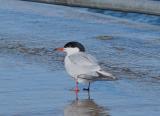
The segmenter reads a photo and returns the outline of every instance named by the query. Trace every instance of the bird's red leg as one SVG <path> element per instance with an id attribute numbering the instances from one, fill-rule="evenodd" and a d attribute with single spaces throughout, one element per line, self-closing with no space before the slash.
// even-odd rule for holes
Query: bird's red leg
<path id="1" fill-rule="evenodd" d="M 78 84 L 78 80 L 76 80 L 76 86 L 75 91 L 78 92 L 79 91 Z"/>

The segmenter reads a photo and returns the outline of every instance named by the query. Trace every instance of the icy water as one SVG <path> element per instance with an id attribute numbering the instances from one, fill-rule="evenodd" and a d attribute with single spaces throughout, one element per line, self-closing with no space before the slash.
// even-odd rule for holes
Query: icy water
<path id="1" fill-rule="evenodd" d="M 119 18 L 97 13 L 90 12 L 86 9 L 76 8 L 38 3 L 14 0 L 0 0 L 0 116 L 147 116 L 160 116 L 160 56 L 160 26 L 156 24 L 142 22 L 137 22 L 119 17 Z M 64 54 L 55 52 L 52 50 L 56 47 L 63 46 L 66 42 L 75 40 L 83 43 L 86 47 L 87 52 L 91 54 L 97 58 L 101 66 L 106 70 L 112 73 L 119 78 L 117 81 L 101 82 L 96 82 L 91 85 L 91 92 L 88 93 L 81 90 L 78 95 L 78 99 L 73 91 L 69 90 L 75 86 L 75 84 L 64 70 L 63 63 Z M 87 85 L 80 84 L 81 89 Z M 143 16 L 138 18 L 144 18 Z"/>

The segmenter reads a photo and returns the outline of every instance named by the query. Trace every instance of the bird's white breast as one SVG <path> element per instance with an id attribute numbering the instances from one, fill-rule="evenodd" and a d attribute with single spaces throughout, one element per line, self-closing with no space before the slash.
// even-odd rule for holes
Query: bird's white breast
<path id="1" fill-rule="evenodd" d="M 75 64 L 70 60 L 68 56 L 66 56 L 65 59 L 65 68 L 66 70 L 69 74 L 71 76 L 76 79 L 77 79 L 77 77 L 78 75 L 87 73 L 87 72 Z"/>

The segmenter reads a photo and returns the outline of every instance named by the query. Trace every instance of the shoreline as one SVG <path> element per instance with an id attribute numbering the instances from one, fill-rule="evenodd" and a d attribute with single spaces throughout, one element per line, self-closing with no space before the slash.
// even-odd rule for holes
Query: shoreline
<path id="1" fill-rule="evenodd" d="M 89 8 L 102 9 L 118 11 L 127 12 L 131 12 L 147 14 L 160 16 L 160 2 L 158 1 L 152 1 L 140 0 L 142 1 L 134 0 L 125 0 L 121 1 L 111 0 L 105 0 L 101 1 L 93 0 L 88 1 L 82 0 L 22 0 L 25 1 L 38 2 L 43 3 L 52 4 L 68 6 L 75 7 L 82 7 Z"/>

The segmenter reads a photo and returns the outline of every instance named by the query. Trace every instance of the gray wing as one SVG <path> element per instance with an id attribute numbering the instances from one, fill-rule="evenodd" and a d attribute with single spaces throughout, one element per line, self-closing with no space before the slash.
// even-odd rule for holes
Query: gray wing
<path id="1" fill-rule="evenodd" d="M 82 52 L 74 54 L 70 56 L 69 57 L 69 58 L 72 64 L 72 67 L 74 67 L 74 72 L 76 72 L 76 73 L 78 77 L 78 78 L 90 81 L 103 80 L 114 80 L 116 79 L 112 74 L 102 70 L 100 66 L 98 64 L 95 58 L 88 54 L 86 54 Z"/>
<path id="2" fill-rule="evenodd" d="M 84 52 L 80 52 L 69 56 L 69 58 L 72 63 L 78 67 L 82 69 L 82 68 L 92 72 L 92 71 L 96 71 L 100 69 L 100 66 L 98 64 L 96 59 L 90 55 L 88 54 L 82 53 Z"/>

